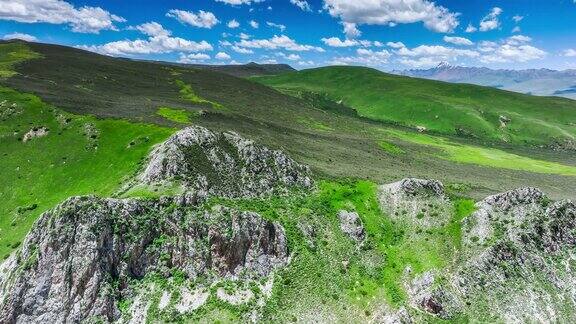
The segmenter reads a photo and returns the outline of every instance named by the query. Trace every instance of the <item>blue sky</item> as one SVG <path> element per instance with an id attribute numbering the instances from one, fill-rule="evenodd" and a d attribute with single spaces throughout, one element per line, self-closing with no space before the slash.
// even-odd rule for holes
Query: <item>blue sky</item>
<path id="1" fill-rule="evenodd" d="M 179 0 L 169 1 L 129 0 L 0 0 L 0 38 L 19 38 L 75 46 L 108 55 L 189 63 L 222 64 L 255 62 L 264 63 L 289 63 L 298 69 L 335 64 L 364 65 L 386 70 L 432 67 L 443 61 L 458 65 L 518 69 L 543 67 L 557 69 L 576 68 L 576 0 L 337 0 Z"/>

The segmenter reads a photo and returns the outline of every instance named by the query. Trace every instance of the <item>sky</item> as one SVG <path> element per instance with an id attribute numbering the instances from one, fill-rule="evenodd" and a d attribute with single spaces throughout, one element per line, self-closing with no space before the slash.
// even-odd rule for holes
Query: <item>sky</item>
<path id="1" fill-rule="evenodd" d="M 360 65 L 373 67 L 384 71 L 410 69 L 431 68 L 444 61 L 454 65 L 512 69 L 540 68 L 563 69 L 576 69 L 576 0 L 298 0 L 167 0 L 163 1 L 137 0 L 0 0 L 0 39 L 19 39 L 72 46 L 111 56 L 201 64 L 286 63 L 298 69 L 330 65 Z"/>

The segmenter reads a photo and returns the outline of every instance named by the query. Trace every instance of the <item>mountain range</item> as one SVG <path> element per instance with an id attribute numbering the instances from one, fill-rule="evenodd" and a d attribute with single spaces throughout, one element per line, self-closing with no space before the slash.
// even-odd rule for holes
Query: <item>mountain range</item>
<path id="1" fill-rule="evenodd" d="M 401 75 L 457 83 L 467 83 L 481 85 L 528 94 L 543 96 L 560 96 L 573 99 L 576 99 L 576 70 L 565 70 L 561 71 L 546 69 L 511 70 L 501 69 L 496 70 L 483 67 L 472 67 L 454 66 L 442 61 L 437 67 L 429 69 L 396 70 L 391 73 Z"/>

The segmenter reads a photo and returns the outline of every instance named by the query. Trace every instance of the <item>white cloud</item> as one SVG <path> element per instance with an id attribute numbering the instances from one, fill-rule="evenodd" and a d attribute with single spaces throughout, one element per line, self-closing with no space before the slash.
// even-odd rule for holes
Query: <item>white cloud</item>
<path id="1" fill-rule="evenodd" d="M 473 33 L 477 31 L 478 29 L 474 26 L 471 24 L 469 24 L 465 30 L 466 33 Z"/>
<path id="2" fill-rule="evenodd" d="M 515 26 L 512 30 L 512 33 L 517 33 L 521 32 L 521 28 L 519 26 Z"/>
<path id="3" fill-rule="evenodd" d="M 343 31 L 347 38 L 351 38 L 352 39 L 360 36 L 361 35 L 361 31 L 357 28 L 357 24 L 354 23 L 342 22 L 343 27 Z"/>
<path id="4" fill-rule="evenodd" d="M 249 22 L 250 26 L 255 29 L 259 28 L 259 23 L 253 20 L 252 20 L 250 21 Z"/>
<path id="5" fill-rule="evenodd" d="M 227 23 L 227 26 L 232 29 L 237 28 L 240 26 L 240 23 L 234 19 L 233 19 L 231 20 Z"/>
<path id="6" fill-rule="evenodd" d="M 412 49 L 402 48 L 397 51 L 398 55 L 402 56 L 415 57 L 425 57 L 423 56 L 440 58 L 443 60 L 448 60 L 453 59 L 459 57 L 478 57 L 479 53 L 475 51 L 471 50 L 458 49 L 450 47 L 446 47 L 438 45 L 422 45 Z"/>
<path id="7" fill-rule="evenodd" d="M 188 24 L 195 27 L 211 29 L 214 26 L 220 22 L 213 13 L 201 10 L 197 13 L 182 10 L 172 9 L 167 14 L 168 17 L 171 17 L 176 19 L 182 23 Z"/>
<path id="8" fill-rule="evenodd" d="M 392 54 L 386 50 L 377 51 L 373 51 L 369 49 L 361 48 L 356 51 L 356 56 L 337 57 L 333 59 L 330 63 L 336 65 L 341 65 L 358 64 L 370 66 L 380 66 L 387 63 Z"/>
<path id="9" fill-rule="evenodd" d="M 524 16 L 516 15 L 512 17 L 513 20 L 517 23 L 518 23 L 524 19 Z"/>
<path id="10" fill-rule="evenodd" d="M 451 44 L 459 45 L 470 46 L 474 44 L 473 42 L 466 38 L 460 37 L 456 37 L 444 36 L 443 40 L 448 43 L 453 43 Z"/>
<path id="11" fill-rule="evenodd" d="M 300 61 L 296 63 L 299 65 L 302 66 L 312 66 L 316 64 L 312 61 Z"/>
<path id="12" fill-rule="evenodd" d="M 405 46 L 405 44 L 401 42 L 388 42 L 386 45 L 389 47 L 396 49 L 404 48 Z"/>
<path id="13" fill-rule="evenodd" d="M 190 64 L 203 62 L 204 61 L 210 59 L 210 56 L 206 54 L 200 53 L 188 54 L 180 53 L 180 57 L 179 58 L 178 63 Z"/>
<path id="14" fill-rule="evenodd" d="M 296 61 L 301 60 L 301 57 L 299 55 L 295 54 L 288 54 L 288 55 L 284 53 L 280 52 L 275 54 L 277 55 L 276 56 L 282 57 L 288 60 L 292 61 Z"/>
<path id="15" fill-rule="evenodd" d="M 231 47 L 233 51 L 234 51 L 241 54 L 253 54 L 254 52 L 255 51 L 245 48 L 239 47 L 234 45 L 234 46 Z"/>
<path id="16" fill-rule="evenodd" d="M 403 58 L 399 61 L 401 64 L 409 66 L 415 68 L 428 68 L 438 66 L 438 64 L 442 62 L 442 60 L 438 60 L 437 58 L 433 57 L 419 57 L 421 58 L 413 59 L 407 58 Z"/>
<path id="17" fill-rule="evenodd" d="M 480 27 L 479 30 L 484 32 L 496 29 L 500 26 L 500 23 L 498 18 L 499 16 L 503 11 L 502 9 L 498 7 L 494 7 L 489 14 L 482 19 L 480 23 Z"/>
<path id="18" fill-rule="evenodd" d="M 14 32 L 16 33 L 13 33 L 7 34 L 2 37 L 3 40 L 10 40 L 17 39 L 26 41 L 30 42 L 34 42 L 38 40 L 37 39 L 35 36 L 29 34 Z"/>
<path id="19" fill-rule="evenodd" d="M 265 1 L 263 0 L 216 0 L 216 2 L 220 2 L 231 5 L 241 5 L 245 4 L 250 5 L 253 3 L 259 3 Z"/>
<path id="20" fill-rule="evenodd" d="M 568 49 L 563 51 L 562 55 L 566 57 L 576 57 L 576 49 Z"/>
<path id="21" fill-rule="evenodd" d="M 547 54 L 546 52 L 530 45 L 521 45 L 517 46 L 509 44 L 504 44 L 499 47 L 495 49 L 492 53 L 488 55 L 484 55 L 480 58 L 481 62 L 486 63 L 497 63 L 520 62 L 526 62 L 532 60 L 536 60 L 544 58 Z"/>
<path id="22" fill-rule="evenodd" d="M 290 51 L 310 51 L 325 52 L 322 48 L 309 45 L 305 45 L 299 44 L 292 39 L 287 36 L 283 35 L 279 36 L 275 35 L 270 39 L 265 39 L 243 40 L 236 42 L 236 46 L 245 48 L 268 49 L 266 50 L 284 49 Z"/>
<path id="23" fill-rule="evenodd" d="M 359 42 L 355 40 L 347 39 L 343 41 L 336 37 L 332 37 L 328 38 L 324 38 L 320 39 L 328 46 L 333 47 L 350 47 L 359 45 Z"/>
<path id="24" fill-rule="evenodd" d="M 278 24 L 270 22 L 266 22 L 267 25 L 271 27 L 277 28 L 282 32 L 284 32 L 286 28 L 286 26 L 282 24 Z"/>
<path id="25" fill-rule="evenodd" d="M 164 27 L 158 23 L 156 22 L 148 22 L 150 23 L 145 23 L 137 26 L 135 27 L 129 27 L 129 29 L 132 29 L 137 30 L 146 35 L 151 37 L 160 36 L 170 36 L 171 32 L 168 30 L 164 29 Z"/>
<path id="26" fill-rule="evenodd" d="M 252 38 L 250 37 L 252 36 L 244 33 L 240 33 L 238 36 L 240 39 L 245 40 Z"/>
<path id="27" fill-rule="evenodd" d="M 220 52 L 216 54 L 215 58 L 219 60 L 229 60 L 231 59 L 230 55 L 226 54 L 228 53 L 222 52 Z"/>
<path id="28" fill-rule="evenodd" d="M 77 47 L 87 50 L 107 55 L 117 56 L 126 55 L 151 54 L 178 52 L 196 52 L 209 51 L 213 49 L 212 45 L 205 41 L 198 42 L 171 36 L 171 32 L 165 29 L 159 24 L 152 22 L 133 27 L 149 37 L 148 39 L 124 40 L 111 42 L 101 45 L 92 45 L 88 46 L 84 45 Z"/>
<path id="29" fill-rule="evenodd" d="M 0 20 L 10 20 L 25 23 L 39 23 L 62 24 L 68 24 L 74 32 L 87 33 L 98 33 L 103 30 L 117 30 L 115 23 L 126 22 L 124 18 L 114 15 L 99 7 L 95 7 L 85 6 L 80 8 L 76 8 L 71 4 L 65 1 L 59 0 L 2 0 L 0 3 Z"/>
<path id="30" fill-rule="evenodd" d="M 513 45 L 519 45 L 525 43 L 531 42 L 532 40 L 530 37 L 522 35 L 515 35 L 506 39 L 506 44 Z"/>
<path id="31" fill-rule="evenodd" d="M 290 3 L 294 5 L 305 11 L 312 11 L 310 4 L 307 1 L 303 0 L 290 0 Z"/>
<path id="32" fill-rule="evenodd" d="M 452 32 L 458 25 L 458 14 L 450 12 L 449 10 L 430 1 L 426 0 L 357 0 L 353 1 L 347 0 L 324 0 L 324 8 L 328 11 L 331 16 L 340 18 L 342 22 L 355 24 L 380 25 L 386 25 L 402 23 L 411 23 L 422 22 L 426 28 L 438 32 Z"/>

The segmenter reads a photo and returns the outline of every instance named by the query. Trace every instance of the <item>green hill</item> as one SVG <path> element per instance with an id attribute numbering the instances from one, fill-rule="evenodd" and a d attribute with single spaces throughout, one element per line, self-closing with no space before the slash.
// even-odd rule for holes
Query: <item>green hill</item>
<path id="1" fill-rule="evenodd" d="M 431 132 L 443 134 L 473 137 L 484 140 L 506 142 L 575 147 L 576 139 L 576 101 L 561 98 L 537 97 L 466 84 L 456 84 L 392 75 L 372 69 L 360 67 L 326 67 L 279 75 L 258 77 L 257 81 L 297 96 L 304 92 L 321 93 L 356 110 L 359 115 L 374 120 L 388 122 L 410 127 L 424 127 Z"/>

